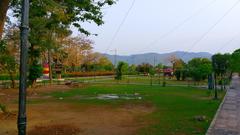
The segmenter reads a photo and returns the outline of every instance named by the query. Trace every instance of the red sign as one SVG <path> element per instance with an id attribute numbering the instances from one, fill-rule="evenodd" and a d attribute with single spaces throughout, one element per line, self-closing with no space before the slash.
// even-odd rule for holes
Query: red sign
<path id="1" fill-rule="evenodd" d="M 49 74 L 49 64 L 44 64 L 43 67 L 43 74 Z"/>

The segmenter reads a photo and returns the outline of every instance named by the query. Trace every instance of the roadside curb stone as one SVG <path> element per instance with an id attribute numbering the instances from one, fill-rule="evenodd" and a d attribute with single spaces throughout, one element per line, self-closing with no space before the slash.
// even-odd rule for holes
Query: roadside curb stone
<path id="1" fill-rule="evenodd" d="M 240 135 L 240 80 L 238 76 L 234 76 L 233 79 L 230 89 L 228 89 L 223 101 L 220 106 L 206 134 L 207 135 Z"/>

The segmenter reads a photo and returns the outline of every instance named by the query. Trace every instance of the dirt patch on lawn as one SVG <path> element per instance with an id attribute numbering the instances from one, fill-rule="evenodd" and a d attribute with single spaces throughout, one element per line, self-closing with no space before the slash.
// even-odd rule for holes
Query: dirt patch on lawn
<path id="1" fill-rule="evenodd" d="M 30 96 L 36 94 L 46 93 L 50 93 L 56 91 L 66 91 L 71 89 L 72 88 L 66 85 L 47 85 L 45 86 L 40 86 L 36 88 L 28 88 L 27 91 L 27 95 Z M 0 96 L 7 96 L 5 95 L 14 96 L 18 96 L 18 91 L 20 90 L 16 89 L 0 89 Z"/>
<path id="2" fill-rule="evenodd" d="M 50 125 L 46 126 L 46 125 L 39 126 L 35 126 L 32 130 L 28 132 L 28 135 L 76 135 L 80 133 L 81 131 L 80 129 L 73 125 L 55 124 L 57 125 Z"/>
<path id="3" fill-rule="evenodd" d="M 71 90 L 71 87 L 64 85 L 46 85 L 48 86 L 43 86 L 35 88 L 28 88 L 27 91 L 27 98 L 30 99 L 40 99 L 49 98 L 47 97 L 43 97 L 42 94 L 44 94 L 53 92 L 58 91 L 62 92 L 66 91 Z M 12 101 L 16 101 L 18 98 L 18 94 L 19 90 L 17 89 L 0 89 L 0 103 L 7 105 L 11 104 Z"/>
<path id="4" fill-rule="evenodd" d="M 28 121 L 28 135 L 77 135 L 135 135 L 140 128 L 147 126 L 150 122 L 143 118 L 154 110 L 151 106 L 138 104 L 139 105 L 127 105 L 116 107 L 108 106 L 100 105 L 102 106 L 92 105 L 85 105 L 61 103 L 57 103 L 53 103 L 41 104 L 34 104 L 28 105 L 27 111 Z M 0 120 L 0 135 L 17 135 L 16 119 L 12 119 Z M 10 106 L 10 110 L 16 109 L 17 105 Z"/>

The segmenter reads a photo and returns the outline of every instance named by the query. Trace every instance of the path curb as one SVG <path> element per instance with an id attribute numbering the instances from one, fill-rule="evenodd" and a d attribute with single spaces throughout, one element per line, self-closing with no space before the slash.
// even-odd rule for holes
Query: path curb
<path id="1" fill-rule="evenodd" d="M 225 101 L 228 94 L 230 88 L 229 88 L 225 91 L 227 91 L 224 97 L 224 98 L 221 103 L 217 111 L 216 112 L 216 113 L 213 120 L 212 121 L 205 135 L 211 135 L 211 132 L 213 128 L 216 121 L 218 114 L 219 116 L 220 111 L 222 108 L 223 104 Z"/>

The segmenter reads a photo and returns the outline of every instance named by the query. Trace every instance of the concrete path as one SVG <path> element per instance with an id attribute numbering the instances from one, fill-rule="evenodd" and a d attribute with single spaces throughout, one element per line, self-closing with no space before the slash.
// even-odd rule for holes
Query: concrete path
<path id="1" fill-rule="evenodd" d="M 237 75 L 233 75 L 233 80 L 229 90 L 228 90 L 224 100 L 217 113 L 206 135 L 240 135 L 240 79 Z"/>

